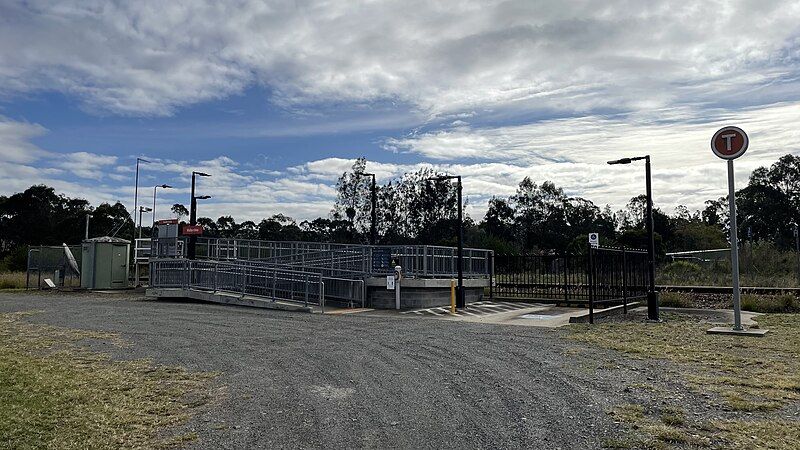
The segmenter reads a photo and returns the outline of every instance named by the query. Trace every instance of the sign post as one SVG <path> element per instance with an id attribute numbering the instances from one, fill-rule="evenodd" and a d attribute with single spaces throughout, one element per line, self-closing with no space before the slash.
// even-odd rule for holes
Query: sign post
<path id="1" fill-rule="evenodd" d="M 599 248 L 599 234 L 597 233 L 589 233 L 588 238 L 589 243 L 592 248 Z"/>
<path id="2" fill-rule="evenodd" d="M 734 165 L 733 160 L 743 155 L 749 147 L 749 139 L 746 133 L 740 128 L 732 126 L 720 128 L 711 138 L 711 148 L 713 153 L 720 158 L 727 160 L 729 213 L 732 277 L 734 324 L 733 328 L 717 327 L 708 330 L 709 333 L 716 333 L 750 335 L 763 335 L 768 330 L 745 330 L 742 325 L 741 314 L 739 268 L 737 220 L 735 197 Z"/>
<path id="3" fill-rule="evenodd" d="M 402 267 L 398 265 L 394 267 L 395 271 L 394 275 L 395 281 L 395 296 L 396 310 L 401 310 L 400 285 L 400 281 L 402 278 Z"/>

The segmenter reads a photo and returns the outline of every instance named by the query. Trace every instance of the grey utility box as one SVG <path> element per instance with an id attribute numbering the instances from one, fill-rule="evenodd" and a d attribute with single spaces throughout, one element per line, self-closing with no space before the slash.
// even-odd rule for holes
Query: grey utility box
<path id="1" fill-rule="evenodd" d="M 119 238 L 105 236 L 84 240 L 82 246 L 81 287 L 89 289 L 123 289 L 128 287 L 130 241 Z"/>

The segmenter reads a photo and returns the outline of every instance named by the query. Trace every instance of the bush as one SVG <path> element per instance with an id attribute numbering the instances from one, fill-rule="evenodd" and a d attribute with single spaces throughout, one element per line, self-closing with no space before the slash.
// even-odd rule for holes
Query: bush
<path id="1" fill-rule="evenodd" d="M 800 303 L 797 298 L 793 294 L 771 295 L 762 295 L 746 294 L 741 297 L 741 306 L 743 310 L 764 313 L 783 313 L 800 312 Z"/>
<path id="2" fill-rule="evenodd" d="M 28 248 L 24 246 L 14 248 L 2 258 L 0 258 L 0 272 L 7 272 L 25 271 L 27 268 L 27 262 Z"/>
<path id="3" fill-rule="evenodd" d="M 694 306 L 693 302 L 688 294 L 678 292 L 664 291 L 659 294 L 659 305 L 663 307 L 690 308 Z"/>
<path id="4" fill-rule="evenodd" d="M 698 264 L 686 261 L 675 261 L 668 264 L 662 268 L 662 274 L 670 278 L 689 279 L 695 279 L 701 276 L 703 272 L 702 268 Z"/>

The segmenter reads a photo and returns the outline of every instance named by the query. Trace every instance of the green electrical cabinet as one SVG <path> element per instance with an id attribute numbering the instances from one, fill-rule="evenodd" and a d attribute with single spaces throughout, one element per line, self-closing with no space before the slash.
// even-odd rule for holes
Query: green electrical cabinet
<path id="1" fill-rule="evenodd" d="M 128 287 L 130 241 L 108 236 L 83 240 L 82 248 L 81 287 L 88 289 L 123 289 Z"/>

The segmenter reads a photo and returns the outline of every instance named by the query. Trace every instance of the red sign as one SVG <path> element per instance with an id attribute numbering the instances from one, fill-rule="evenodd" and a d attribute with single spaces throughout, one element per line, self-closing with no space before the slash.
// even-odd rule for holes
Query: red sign
<path id="1" fill-rule="evenodd" d="M 164 225 L 177 224 L 179 223 L 177 218 L 172 218 L 174 219 L 164 219 L 156 221 L 156 225 Z"/>
<path id="2" fill-rule="evenodd" d="M 749 143 L 749 138 L 743 130 L 737 127 L 731 126 L 722 128 L 715 133 L 711 141 L 711 148 L 715 155 L 723 159 L 731 160 L 735 159 L 744 154 L 748 147 Z"/>
<path id="3" fill-rule="evenodd" d="M 182 229 L 182 235 L 190 236 L 195 235 L 195 236 L 200 235 L 202 235 L 203 231 L 203 227 L 199 225 L 185 225 Z"/>

